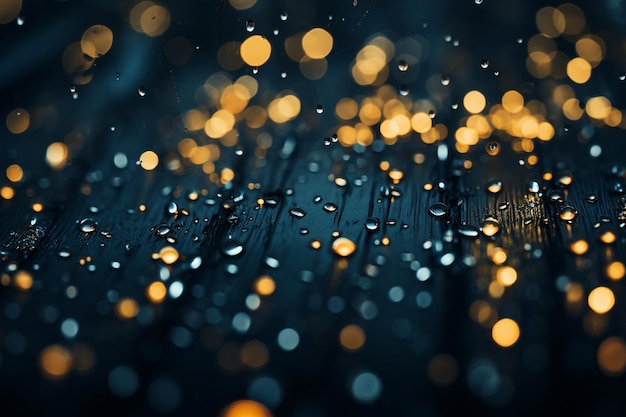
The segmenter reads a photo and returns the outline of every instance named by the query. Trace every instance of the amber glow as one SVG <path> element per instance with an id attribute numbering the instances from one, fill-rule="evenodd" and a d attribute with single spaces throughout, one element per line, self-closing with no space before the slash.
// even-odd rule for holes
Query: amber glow
<path id="1" fill-rule="evenodd" d="M 115 308 L 115 313 L 120 319 L 127 320 L 134 318 L 139 312 L 139 305 L 134 299 L 130 298 L 123 298 L 116 303 Z"/>
<path id="2" fill-rule="evenodd" d="M 59 345 L 51 345 L 42 350 L 39 359 L 39 364 L 44 376 L 54 380 L 63 378 L 70 370 L 72 366 L 72 355 L 66 348 Z"/>
<path id="3" fill-rule="evenodd" d="M 159 162 L 159 158 L 157 154 L 153 151 L 146 151 L 141 154 L 139 159 L 140 165 L 143 169 L 147 171 L 154 170 L 157 166 Z"/>
<path id="4" fill-rule="evenodd" d="M 588 296 L 588 304 L 591 309 L 595 312 L 599 314 L 604 314 L 610 311 L 613 307 L 615 303 L 615 297 L 612 290 L 606 287 L 597 287 L 590 292 Z"/>
<path id="5" fill-rule="evenodd" d="M 30 273 L 26 271 L 21 270 L 16 273 L 14 279 L 14 285 L 19 289 L 23 291 L 29 290 L 33 285 L 33 279 Z"/>
<path id="6" fill-rule="evenodd" d="M 308 57 L 315 59 L 321 59 L 326 57 L 332 49 L 333 45 L 333 38 L 327 31 L 321 28 L 314 28 L 307 32 L 302 39 L 302 48 Z"/>
<path id="7" fill-rule="evenodd" d="M 365 333 L 361 327 L 357 325 L 351 324 L 353 325 L 348 325 L 343 328 L 340 333 L 339 338 L 340 343 L 343 348 L 348 351 L 356 351 L 362 348 L 365 342 L 366 338 Z"/>
<path id="8" fill-rule="evenodd" d="M 158 255 L 162 262 L 168 265 L 175 263 L 178 259 L 179 258 L 179 254 L 178 252 L 174 247 L 170 246 L 166 246 L 161 249 Z"/>
<path id="9" fill-rule="evenodd" d="M 504 318 L 497 321 L 492 328 L 492 337 L 495 343 L 502 347 L 509 347 L 515 344 L 518 340 L 520 336 L 520 330 L 518 324 L 513 320 L 509 318 Z"/>
<path id="10" fill-rule="evenodd" d="M 597 361 L 600 369 L 606 374 L 610 376 L 617 376 L 621 375 L 626 367 L 626 343 L 621 337 L 609 337 L 600 344 L 597 354 Z"/>
<path id="11" fill-rule="evenodd" d="M 244 62 L 250 66 L 255 67 L 263 65 L 270 57 L 272 49 L 270 42 L 264 37 L 260 35 L 253 35 L 248 38 L 241 44 L 240 51 L 240 55 Z"/>
<path id="12" fill-rule="evenodd" d="M 607 277 L 613 280 L 619 280 L 623 278 L 626 273 L 626 268 L 623 262 L 617 261 L 613 261 L 607 265 L 606 269 L 606 273 Z"/>
<path id="13" fill-rule="evenodd" d="M 166 286 L 160 281 L 155 281 L 148 286 L 146 290 L 146 294 L 149 300 L 154 303 L 161 303 L 165 299 L 167 292 Z"/>
<path id="14" fill-rule="evenodd" d="M 332 247 L 333 252 L 338 255 L 344 257 L 350 256 L 356 249 L 356 244 L 348 238 L 343 237 L 339 237 L 333 242 Z"/>
<path id="15" fill-rule="evenodd" d="M 5 24 L 9 23 L 16 18 L 19 14 L 21 10 L 22 4 L 22 0 L 4 0 L 0 2 L 0 24 Z"/>
<path id="16" fill-rule="evenodd" d="M 476 90 L 472 90 L 465 95 L 463 99 L 463 105 L 468 112 L 474 114 L 479 113 L 483 111 L 486 105 L 486 99 L 484 95 L 480 92 Z"/>
<path id="17" fill-rule="evenodd" d="M 266 296 L 273 294 L 275 290 L 276 286 L 275 281 L 271 277 L 267 276 L 262 276 L 257 279 L 254 285 L 256 291 L 259 295 Z"/>

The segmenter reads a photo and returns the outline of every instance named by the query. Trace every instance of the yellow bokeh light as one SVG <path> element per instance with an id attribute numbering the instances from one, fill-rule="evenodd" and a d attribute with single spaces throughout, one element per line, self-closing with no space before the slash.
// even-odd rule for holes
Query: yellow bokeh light
<path id="1" fill-rule="evenodd" d="M 575 121 L 581 118 L 585 111 L 580 107 L 580 103 L 578 99 L 574 98 L 568 98 L 564 103 L 562 107 L 562 111 L 566 118 L 570 120 Z"/>
<path id="2" fill-rule="evenodd" d="M 224 168 L 221 172 L 220 178 L 221 184 L 225 184 L 231 181 L 235 178 L 235 173 L 232 169 L 228 168 Z"/>
<path id="3" fill-rule="evenodd" d="M 602 96 L 597 96 L 599 97 L 594 97 L 588 100 L 585 106 L 585 110 L 587 114 L 591 117 L 595 119 L 603 119 L 609 116 L 612 108 L 611 103 L 606 97 Z"/>
<path id="4" fill-rule="evenodd" d="M 3 199 L 7 200 L 11 200 L 14 197 L 15 193 L 14 189 L 10 187 L 6 186 L 0 188 L 0 195 Z"/>
<path id="5" fill-rule="evenodd" d="M 460 127 L 455 133 L 455 138 L 458 143 L 462 145 L 469 146 L 477 144 L 479 139 L 478 133 L 473 129 L 466 127 Z"/>
<path id="6" fill-rule="evenodd" d="M 621 337 L 609 337 L 602 342 L 598 349 L 597 358 L 598 365 L 601 371 L 610 376 L 618 376 L 622 374 L 626 367 L 626 343 Z"/>
<path id="7" fill-rule="evenodd" d="M 492 330 L 492 337 L 495 343 L 502 347 L 509 347 L 515 344 L 518 340 L 520 336 L 520 330 L 518 324 L 513 320 L 509 318 L 504 318 L 499 320 L 493 325 Z"/>
<path id="8" fill-rule="evenodd" d="M 146 290 L 146 294 L 149 300 L 154 303 L 161 303 L 165 299 L 167 292 L 166 286 L 160 281 L 155 281 L 148 286 Z"/>
<path id="9" fill-rule="evenodd" d="M 141 13 L 141 16 L 139 20 L 139 25 L 142 32 L 151 37 L 161 36 L 169 27 L 170 23 L 170 13 L 165 7 L 158 5 L 151 5 Z"/>
<path id="10" fill-rule="evenodd" d="M 334 253 L 340 256 L 345 257 L 349 256 L 355 252 L 356 248 L 356 244 L 348 238 L 342 237 L 338 237 L 332 244 L 332 249 Z"/>
<path id="11" fill-rule="evenodd" d="M 497 270 L 496 277 L 501 286 L 507 287 L 511 286 L 516 282 L 517 278 L 517 271 L 513 267 L 509 266 L 503 266 Z"/>
<path id="12" fill-rule="evenodd" d="M 617 261 L 613 261 L 607 265 L 606 269 L 606 273 L 607 277 L 613 280 L 619 280 L 623 278 L 626 273 L 626 268 L 623 262 Z"/>
<path id="13" fill-rule="evenodd" d="M 270 57 L 272 49 L 270 42 L 264 37 L 260 35 L 253 35 L 248 38 L 241 44 L 240 51 L 240 55 L 244 62 L 250 66 L 255 67 L 263 65 Z"/>
<path id="14" fill-rule="evenodd" d="M 260 276 L 255 282 L 254 286 L 255 290 L 259 295 L 264 296 L 268 296 L 274 293 L 276 286 L 275 281 L 269 276 Z"/>
<path id="15" fill-rule="evenodd" d="M 21 10 L 22 4 L 22 0 L 4 0 L 0 2 L 0 24 L 5 24 L 9 23 L 16 18 L 17 18 Z"/>
<path id="16" fill-rule="evenodd" d="M 73 360 L 71 354 L 65 347 L 58 345 L 50 345 L 43 349 L 39 357 L 39 364 L 44 375 L 53 380 L 62 378 L 71 370 Z"/>
<path id="17" fill-rule="evenodd" d="M 143 169 L 148 171 L 153 170 L 157 167 L 159 162 L 159 158 L 157 154 L 153 151 L 146 151 L 141 154 L 139 159 L 140 165 Z"/>
<path id="18" fill-rule="evenodd" d="M 577 41 L 575 46 L 577 54 L 591 64 L 591 66 L 595 68 L 602 60 L 604 56 L 605 45 L 602 39 L 594 35 L 588 35 L 581 38 Z"/>
<path id="19" fill-rule="evenodd" d="M 335 107 L 335 113 L 337 117 L 341 120 L 350 120 L 356 117 L 358 110 L 358 104 L 354 99 L 350 98 L 343 98 L 338 101 Z"/>
<path id="20" fill-rule="evenodd" d="M 522 95 L 518 92 L 514 90 L 510 90 L 505 93 L 502 97 L 502 105 L 504 109 L 511 113 L 517 113 L 521 111 L 524 107 L 524 99 Z"/>
<path id="21" fill-rule="evenodd" d="M 554 38 L 560 35 L 564 32 L 566 25 L 565 16 L 561 11 L 552 7 L 544 7 L 537 12 L 536 17 L 536 24 L 539 31 L 547 37 Z"/>
<path id="22" fill-rule="evenodd" d="M 302 48 L 306 55 L 314 59 L 321 59 L 326 57 L 331 52 L 333 45 L 333 39 L 331 34 L 322 28 L 313 28 L 304 35 L 302 39 Z"/>
<path id="23" fill-rule="evenodd" d="M 25 132 L 28 128 L 30 124 L 30 114 L 25 109 L 19 108 L 15 109 L 8 114 L 6 120 L 6 125 L 9 131 L 14 134 L 19 134 Z"/>
<path id="24" fill-rule="evenodd" d="M 428 114 L 423 112 L 419 112 L 414 114 L 411 118 L 411 126 L 414 131 L 418 133 L 424 133 L 428 131 L 432 128 L 432 120 Z"/>
<path id="25" fill-rule="evenodd" d="M 341 345 L 345 350 L 350 351 L 357 351 L 361 349 L 365 342 L 366 338 L 365 332 L 363 330 L 360 326 L 353 324 L 344 327 L 341 331 L 339 337 L 339 341 Z"/>
<path id="26" fill-rule="evenodd" d="M 273 417 L 273 414 L 262 404 L 252 400 L 239 400 L 234 402 L 229 405 L 220 413 L 219 417 Z"/>
<path id="27" fill-rule="evenodd" d="M 92 58 L 97 58 L 107 53 L 110 49 L 113 43 L 113 32 L 107 27 L 103 25 L 94 25 L 87 29 L 83 34 L 80 42 L 81 48 L 84 53 Z"/>
<path id="28" fill-rule="evenodd" d="M 170 265 L 174 263 L 178 260 L 179 256 L 179 254 L 175 247 L 169 246 L 165 246 L 160 250 L 158 255 L 162 262 L 168 265 Z"/>
<path id="29" fill-rule="evenodd" d="M 139 312 L 139 305 L 134 299 L 130 298 L 123 298 L 117 302 L 115 306 L 115 313 L 120 319 L 127 320 L 134 318 Z"/>
<path id="30" fill-rule="evenodd" d="M 587 241 L 583 239 L 579 239 L 575 241 L 570 243 L 569 248 L 573 253 L 577 255 L 581 255 L 585 254 L 588 250 L 589 246 Z"/>
<path id="31" fill-rule="evenodd" d="M 235 9 L 238 10 L 245 10 L 250 8 L 256 4 L 257 0 L 229 0 L 230 5 Z"/>
<path id="32" fill-rule="evenodd" d="M 273 100 L 268 107 L 268 112 L 270 119 L 276 123 L 284 123 L 295 118 L 300 113 L 301 107 L 301 102 L 294 94 L 288 94 L 283 97 Z"/>
<path id="33" fill-rule="evenodd" d="M 615 297 L 612 290 L 606 287 L 601 286 L 594 289 L 589 293 L 588 298 L 588 304 L 591 309 L 595 312 L 599 314 L 604 314 L 610 311 L 613 307 L 615 303 Z"/>
<path id="34" fill-rule="evenodd" d="M 578 84 L 583 84 L 587 82 L 591 77 L 592 67 L 590 63 L 584 59 L 579 57 L 571 59 L 567 64 L 567 68 L 566 69 L 568 77 L 574 82 Z"/>
<path id="35" fill-rule="evenodd" d="M 479 113 L 483 111 L 486 105 L 486 99 L 484 95 L 480 92 L 476 90 L 472 90 L 465 95 L 463 99 L 463 105 L 468 112 L 474 114 Z"/>
<path id="36" fill-rule="evenodd" d="M 12 182 L 18 182 L 22 180 L 24 175 L 24 174 L 23 170 L 20 165 L 16 164 L 12 164 L 7 167 L 5 173 L 8 180 Z"/>
<path id="37" fill-rule="evenodd" d="M 23 291 L 29 290 L 33 285 L 33 280 L 32 275 L 28 272 L 23 270 L 16 272 L 14 279 L 14 285 L 19 289 Z"/>
<path id="38" fill-rule="evenodd" d="M 67 163 L 68 158 L 69 154 L 67 146 L 61 142 L 54 142 L 47 147 L 46 154 L 46 161 L 51 168 L 55 170 L 60 170 L 64 168 Z"/>

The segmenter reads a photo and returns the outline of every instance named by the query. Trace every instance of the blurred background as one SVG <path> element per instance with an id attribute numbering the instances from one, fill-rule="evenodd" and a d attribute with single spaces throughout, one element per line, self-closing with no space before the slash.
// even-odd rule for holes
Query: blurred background
<path id="1" fill-rule="evenodd" d="M 5 415 L 217 415 L 225 417 L 372 415 L 416 416 L 565 414 L 603 416 L 625 415 L 623 392 L 626 363 L 626 308 L 623 304 L 626 150 L 623 140 L 626 123 L 626 4 L 621 0 L 580 1 L 576 3 L 484 0 L 442 1 L 349 0 L 333 1 L 204 0 L 178 2 L 137 0 L 0 1 L 0 173 L 0 393 Z"/>

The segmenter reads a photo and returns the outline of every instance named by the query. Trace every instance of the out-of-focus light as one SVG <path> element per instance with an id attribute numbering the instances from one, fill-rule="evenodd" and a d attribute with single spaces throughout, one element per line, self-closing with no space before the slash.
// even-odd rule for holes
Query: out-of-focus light
<path id="1" fill-rule="evenodd" d="M 509 318 L 504 318 L 497 321 L 492 328 L 492 337 L 495 343 L 502 347 L 509 347 L 515 344 L 518 340 L 520 336 L 520 330 L 518 324 L 513 320 Z"/>
<path id="2" fill-rule="evenodd" d="M 255 67 L 263 65 L 270 57 L 272 50 L 270 42 L 264 37 L 260 35 L 253 35 L 248 38 L 241 44 L 240 51 L 240 55 L 244 62 L 250 66 Z"/>
<path id="3" fill-rule="evenodd" d="M 588 298 L 588 304 L 591 309 L 595 312 L 599 314 L 604 314 L 610 311 L 613 307 L 615 303 L 615 298 L 614 294 L 612 290 L 606 287 L 601 286 L 594 289 L 589 293 Z"/>

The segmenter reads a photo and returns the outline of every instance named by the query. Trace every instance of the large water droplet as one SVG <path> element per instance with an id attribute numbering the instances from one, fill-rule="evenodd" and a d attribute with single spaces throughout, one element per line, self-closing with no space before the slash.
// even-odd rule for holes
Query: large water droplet
<path id="1" fill-rule="evenodd" d="M 166 224 L 162 224 L 158 226 L 157 226 L 155 230 L 155 234 L 158 236 L 164 236 L 171 232 L 171 228 Z"/>
<path id="2" fill-rule="evenodd" d="M 443 203 L 439 202 L 437 202 L 430 206 L 428 210 L 429 214 L 435 217 L 440 217 L 447 216 L 449 213 L 449 209 L 447 205 Z"/>
<path id="3" fill-rule="evenodd" d="M 365 226 L 368 231 L 377 231 L 379 228 L 379 220 L 376 218 L 368 218 L 365 223 Z"/>
<path id="4" fill-rule="evenodd" d="M 79 226 L 79 230 L 83 232 L 84 233 L 91 233 L 95 231 L 97 223 L 94 220 L 90 218 L 85 218 L 80 221 L 78 225 Z"/>
<path id="5" fill-rule="evenodd" d="M 462 236 L 470 238 L 474 238 L 479 236 L 479 231 L 477 227 L 472 225 L 467 224 L 465 225 L 460 225 L 458 228 L 458 233 Z"/>
<path id="6" fill-rule="evenodd" d="M 241 255 L 244 251 L 244 247 L 242 243 L 238 241 L 234 240 L 227 240 L 222 244 L 221 249 L 224 254 L 228 256 L 233 257 Z"/>
<path id="7" fill-rule="evenodd" d="M 289 210 L 289 214 L 293 217 L 298 218 L 302 218 L 306 216 L 306 213 L 302 208 L 296 207 Z"/>
<path id="8" fill-rule="evenodd" d="M 323 205 L 323 210 L 330 213 L 333 212 L 337 211 L 338 207 L 335 203 L 331 202 L 328 202 Z"/>
<path id="9" fill-rule="evenodd" d="M 488 68 L 490 63 L 489 64 L 489 60 L 485 59 L 483 59 L 480 64 L 481 68 L 486 69 Z"/>
<path id="10" fill-rule="evenodd" d="M 483 221 L 481 225 L 481 230 L 484 235 L 488 237 L 490 237 L 496 235 L 500 230 L 500 224 L 498 220 L 496 218 L 492 217 L 488 217 L 483 220 Z"/>
<path id="11" fill-rule="evenodd" d="M 174 202 L 170 202 L 166 207 L 166 213 L 170 215 L 174 215 L 178 214 L 178 205 Z"/>
<path id="12" fill-rule="evenodd" d="M 575 208 L 571 206 L 563 206 L 560 211 L 559 214 L 560 219 L 564 221 L 569 221 L 567 222 L 574 220 L 577 215 L 577 212 Z"/>

